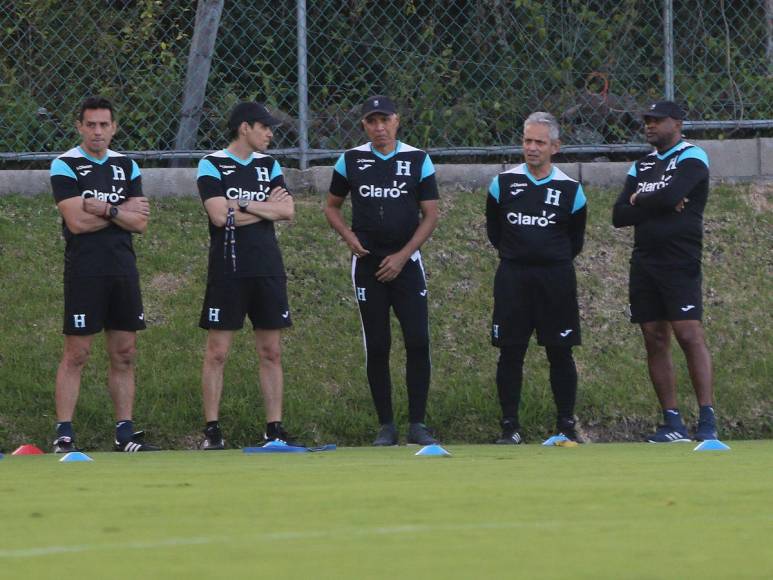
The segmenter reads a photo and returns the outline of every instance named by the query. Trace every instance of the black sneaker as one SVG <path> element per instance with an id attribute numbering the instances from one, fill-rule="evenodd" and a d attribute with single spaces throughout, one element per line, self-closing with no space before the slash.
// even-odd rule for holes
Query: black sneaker
<path id="1" fill-rule="evenodd" d="M 407 438 L 407 443 L 425 446 L 437 444 L 438 442 L 432 435 L 428 427 L 423 423 L 410 423 Z"/>
<path id="2" fill-rule="evenodd" d="M 291 434 L 286 431 L 281 423 L 278 423 L 272 428 L 271 433 L 264 433 L 264 444 L 274 441 L 279 441 L 283 442 L 289 446 L 303 447 L 303 444 L 297 441 Z"/>
<path id="3" fill-rule="evenodd" d="M 67 436 L 61 436 L 53 441 L 54 451 L 52 451 L 56 454 L 64 454 L 81 450 L 76 447 L 74 443 L 74 438 Z"/>
<path id="4" fill-rule="evenodd" d="M 205 438 L 200 445 L 200 450 L 224 450 L 224 440 L 222 436 L 222 433 L 219 427 L 206 427 L 204 430 L 204 434 Z"/>
<path id="5" fill-rule="evenodd" d="M 373 446 L 396 446 L 398 443 L 398 438 L 397 429 L 393 423 L 382 424 L 375 440 L 373 442 Z"/>
<path id="6" fill-rule="evenodd" d="M 584 440 L 577 430 L 577 421 L 572 417 L 558 417 L 556 424 L 556 430 L 559 435 L 563 435 L 570 440 L 579 443 L 584 443 Z"/>
<path id="7" fill-rule="evenodd" d="M 649 436 L 646 440 L 651 443 L 665 443 L 690 442 L 691 440 L 687 432 L 687 428 L 683 426 L 660 425 L 654 434 Z"/>
<path id="8" fill-rule="evenodd" d="M 523 438 L 518 427 L 514 422 L 506 420 L 501 421 L 502 432 L 499 438 L 495 442 L 495 444 L 502 445 L 519 445 L 524 443 Z"/>
<path id="9" fill-rule="evenodd" d="M 133 434 L 130 440 L 120 442 L 117 440 L 114 441 L 114 451 L 119 452 L 143 452 L 160 451 L 159 447 L 144 442 L 144 431 L 138 431 Z"/>
<path id="10" fill-rule="evenodd" d="M 715 420 L 711 419 L 712 420 L 700 420 L 694 435 L 695 441 L 718 440 L 718 437 Z"/>

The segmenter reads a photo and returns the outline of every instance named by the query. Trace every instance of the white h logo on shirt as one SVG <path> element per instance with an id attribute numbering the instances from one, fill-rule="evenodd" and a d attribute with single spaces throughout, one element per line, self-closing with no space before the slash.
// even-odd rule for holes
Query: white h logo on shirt
<path id="1" fill-rule="evenodd" d="M 257 167 L 256 169 L 257 175 L 257 179 L 260 181 L 270 181 L 270 178 L 268 168 L 264 167 Z"/>
<path id="2" fill-rule="evenodd" d="M 209 321 L 212 322 L 220 322 L 219 317 L 219 313 L 220 309 L 218 308 L 209 308 Z"/>
<path id="3" fill-rule="evenodd" d="M 113 172 L 113 180 L 122 180 L 122 181 L 126 179 L 124 170 L 120 167 L 115 165 L 111 165 Z"/>
<path id="4" fill-rule="evenodd" d="M 73 324 L 74 328 L 85 328 L 86 322 L 86 315 L 84 314 L 74 314 L 73 317 Z"/>
<path id="5" fill-rule="evenodd" d="M 397 168 L 396 175 L 398 176 L 402 175 L 406 176 L 410 176 L 410 171 L 411 161 L 405 161 L 399 160 L 395 163 L 397 163 Z"/>
<path id="6" fill-rule="evenodd" d="M 549 205 L 559 206 L 560 195 L 561 191 L 550 188 L 547 188 L 547 191 L 545 200 L 545 204 L 551 204 Z"/>

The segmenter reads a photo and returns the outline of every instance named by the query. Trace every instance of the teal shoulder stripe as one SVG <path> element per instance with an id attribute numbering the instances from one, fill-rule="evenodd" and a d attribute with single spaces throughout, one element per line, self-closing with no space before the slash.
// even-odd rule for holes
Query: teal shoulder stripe
<path id="1" fill-rule="evenodd" d="M 435 169 L 429 155 L 427 154 L 423 163 L 420 181 L 422 181 L 435 173 Z"/>
<path id="2" fill-rule="evenodd" d="M 586 205 L 587 201 L 582 185 L 578 183 L 578 189 L 576 194 L 573 208 L 571 213 L 575 213 L 581 209 Z"/>
<path id="3" fill-rule="evenodd" d="M 702 148 L 695 146 L 689 148 L 685 151 L 680 154 L 677 159 L 677 164 L 687 159 L 696 159 L 704 163 L 708 169 L 709 165 L 709 160 L 706 152 Z"/>
<path id="4" fill-rule="evenodd" d="M 500 197 L 499 177 L 498 175 L 493 178 L 488 190 L 490 195 L 498 202 Z"/>
<path id="5" fill-rule="evenodd" d="M 346 178 L 347 176 L 346 166 L 345 159 L 345 154 L 342 154 L 338 159 L 333 169 L 342 176 Z"/>
<path id="6" fill-rule="evenodd" d="M 136 161 L 132 160 L 131 162 L 132 166 L 132 171 L 131 175 L 130 180 L 133 180 L 141 176 L 140 168 L 136 162 Z"/>
<path id="7" fill-rule="evenodd" d="M 637 177 L 637 170 L 636 163 L 633 163 L 630 168 L 627 174 L 627 175 L 635 177 Z"/>
<path id="8" fill-rule="evenodd" d="M 52 161 L 50 169 L 50 173 L 51 177 L 56 176 L 62 176 L 74 179 L 78 179 L 77 178 L 73 170 L 62 160 L 57 158 Z"/>
<path id="9" fill-rule="evenodd" d="M 278 162 L 279 161 L 274 160 L 274 162 L 270 176 L 270 180 L 274 180 L 277 177 L 283 175 L 281 167 Z"/>
<path id="10" fill-rule="evenodd" d="M 204 176 L 212 177 L 218 180 L 221 180 L 221 176 L 219 172 L 212 162 L 205 158 L 199 161 L 198 168 L 197 179 Z"/>

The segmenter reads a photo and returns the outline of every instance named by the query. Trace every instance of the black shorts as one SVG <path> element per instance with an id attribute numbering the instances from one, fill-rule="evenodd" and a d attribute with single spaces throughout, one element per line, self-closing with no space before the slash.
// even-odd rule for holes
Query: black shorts
<path id="1" fill-rule="evenodd" d="M 506 260 L 501 260 L 495 276 L 494 289 L 494 310 L 491 333 L 492 344 L 496 347 L 527 344 L 532 333 L 536 329 L 538 343 L 543 346 L 573 346 L 581 344 L 576 278 L 573 263 L 546 265 L 522 265 Z"/>
<path id="2" fill-rule="evenodd" d="M 639 261 L 632 260 L 630 266 L 629 290 L 630 320 L 634 323 L 641 323 L 657 321 L 702 320 L 702 277 L 701 266 L 699 262 L 684 264 L 677 267 L 670 267 L 646 265 Z"/>
<path id="3" fill-rule="evenodd" d="M 199 326 L 204 329 L 223 330 L 238 330 L 243 327 L 245 315 L 249 316 L 254 328 L 269 330 L 285 328 L 292 325 L 288 303 L 286 277 L 275 277 L 258 277 L 217 280 L 208 283 L 201 314 Z"/>
<path id="4" fill-rule="evenodd" d="M 63 334 L 68 335 L 93 335 L 103 330 L 135 331 L 145 329 L 144 313 L 138 275 L 127 276 L 83 277 L 64 279 L 64 315 Z"/>

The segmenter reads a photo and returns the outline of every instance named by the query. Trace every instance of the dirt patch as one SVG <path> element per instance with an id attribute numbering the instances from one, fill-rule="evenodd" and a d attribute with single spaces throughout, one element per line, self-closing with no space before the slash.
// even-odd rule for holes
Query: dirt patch
<path id="1" fill-rule="evenodd" d="M 179 438 L 175 441 L 175 445 L 171 448 L 175 449 L 198 450 L 202 439 L 202 436 L 199 434 L 189 434 Z"/>
<path id="2" fill-rule="evenodd" d="M 175 294 L 180 288 L 184 286 L 187 281 L 187 277 L 168 273 L 162 273 L 154 275 L 149 284 L 152 289 L 165 294 Z"/>
<path id="3" fill-rule="evenodd" d="M 771 201 L 773 197 L 773 184 L 765 182 L 767 183 L 754 183 L 750 188 L 748 194 L 744 195 L 745 201 L 758 213 L 766 213 L 771 211 L 773 204 Z"/>
<path id="4" fill-rule="evenodd" d="M 589 442 L 594 442 L 598 443 L 607 442 L 638 442 L 643 441 L 644 437 L 652 432 L 656 426 L 652 418 L 632 417 L 624 417 L 613 421 L 608 420 L 595 422 L 581 423 L 579 431 L 581 435 Z"/>

